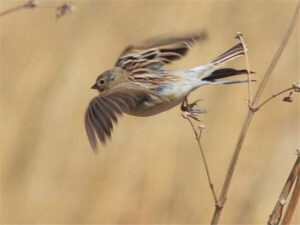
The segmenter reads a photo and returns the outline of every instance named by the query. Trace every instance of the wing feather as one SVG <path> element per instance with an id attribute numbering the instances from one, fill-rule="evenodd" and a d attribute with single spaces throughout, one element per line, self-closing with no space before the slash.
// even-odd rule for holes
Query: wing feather
<path id="1" fill-rule="evenodd" d="M 95 133 L 93 129 L 93 125 L 91 124 L 93 124 L 90 118 L 89 112 L 87 109 L 85 116 L 85 126 L 88 138 L 90 143 L 92 147 L 92 149 L 97 149 L 97 143 Z"/>
<path id="2" fill-rule="evenodd" d="M 93 126 L 96 131 L 96 133 L 101 141 L 103 142 L 107 141 L 105 139 L 105 135 L 107 135 L 108 131 L 108 130 L 104 122 L 103 121 L 101 116 L 100 118 L 97 114 L 97 108 L 92 107 L 90 112 L 91 116 L 91 119 L 93 123 Z M 101 127 L 103 127 L 103 129 L 98 129 Z M 95 106 L 95 104 L 92 105 Z"/>
<path id="3" fill-rule="evenodd" d="M 152 39 L 144 42 L 140 44 L 128 46 L 122 53 L 119 58 L 115 65 L 115 66 L 120 67 L 130 72 L 134 73 L 134 71 L 143 68 L 154 70 L 160 69 L 163 65 L 168 64 L 175 60 L 179 60 L 186 55 L 193 44 L 197 41 L 205 39 L 207 35 L 205 31 L 200 32 L 171 38 L 162 38 Z"/>
<path id="4" fill-rule="evenodd" d="M 111 131 L 113 127 L 113 125 L 111 119 L 111 118 L 107 112 L 108 107 L 103 104 L 102 99 L 96 99 L 95 104 L 94 111 L 96 116 L 105 129 L 104 130 L 106 135 L 109 137 L 111 136 Z M 102 112 L 102 114 L 99 113 Z"/>
<path id="5" fill-rule="evenodd" d="M 111 133 L 113 129 L 113 123 L 117 123 L 117 115 L 121 115 L 129 111 L 138 105 L 142 101 L 150 97 L 148 96 L 153 93 L 147 89 L 140 88 L 134 89 L 119 88 L 115 88 L 97 96 L 93 98 L 88 107 L 85 116 L 85 126 L 89 141 L 94 151 L 97 151 L 97 137 L 101 143 L 105 143 L 107 138 L 111 138 Z"/>

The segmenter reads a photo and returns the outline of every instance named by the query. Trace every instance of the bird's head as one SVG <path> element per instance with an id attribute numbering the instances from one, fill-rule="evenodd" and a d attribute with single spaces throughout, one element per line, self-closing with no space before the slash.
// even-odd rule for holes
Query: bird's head
<path id="1" fill-rule="evenodd" d="M 115 83 L 115 82 L 120 74 L 121 73 L 117 70 L 113 69 L 112 70 L 108 70 L 104 72 L 98 76 L 95 83 L 91 88 L 94 89 L 99 90 L 97 91 L 101 92 L 105 90 L 110 89 Z"/>

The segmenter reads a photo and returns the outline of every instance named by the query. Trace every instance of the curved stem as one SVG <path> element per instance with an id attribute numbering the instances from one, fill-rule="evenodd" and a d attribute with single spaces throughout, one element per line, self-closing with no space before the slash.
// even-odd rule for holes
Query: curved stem
<path id="1" fill-rule="evenodd" d="M 27 2 L 26 4 L 19 5 L 6 10 L 2 12 L 0 12 L 0 17 L 4 16 L 10 13 L 17 11 L 21 9 L 29 7 L 28 6 Z"/>
<path id="2" fill-rule="evenodd" d="M 285 90 L 279 92 L 275 94 L 274 94 L 265 100 L 257 106 L 252 109 L 256 111 L 258 110 L 264 105 L 270 101 L 271 100 L 282 94 L 292 90 L 295 88 L 291 87 L 290 88 L 284 89 Z"/>

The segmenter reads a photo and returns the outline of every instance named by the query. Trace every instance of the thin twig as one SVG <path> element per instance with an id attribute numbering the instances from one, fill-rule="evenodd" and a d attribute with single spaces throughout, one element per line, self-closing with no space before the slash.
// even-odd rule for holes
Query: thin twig
<path id="1" fill-rule="evenodd" d="M 229 188 L 234 171 L 236 166 L 240 151 L 244 142 L 247 132 L 255 111 L 250 108 L 255 108 L 253 106 L 257 105 L 259 101 L 265 87 L 284 49 L 289 39 L 297 21 L 299 11 L 300 3 L 298 3 L 293 17 L 291 21 L 288 29 L 282 41 L 269 66 L 257 91 L 253 101 L 249 109 L 242 128 L 231 160 L 225 179 L 219 198 L 218 203 L 215 209 L 211 224 L 218 224 L 221 213 L 225 203 Z"/>
<path id="2" fill-rule="evenodd" d="M 27 2 L 27 3 L 16 6 L 6 10 L 2 12 L 0 12 L 0 17 L 2 17 L 8 14 L 22 9 L 29 8 L 33 8 L 37 7 L 37 3 L 34 1 L 31 0 Z"/>
<path id="3" fill-rule="evenodd" d="M 254 108 L 251 109 L 257 111 L 260 109 L 260 108 L 273 99 L 282 94 L 290 91 L 294 89 L 295 88 L 292 87 L 285 89 L 275 94 L 274 94 L 265 100 L 257 106 Z"/>
<path id="4" fill-rule="evenodd" d="M 197 141 L 200 152 L 203 160 L 207 176 L 210 188 L 212 192 L 215 203 L 217 206 L 217 196 L 215 191 L 214 186 L 211 179 L 208 166 L 204 152 L 200 141 L 202 133 L 203 128 L 199 127 L 199 131 L 197 131 L 197 129 L 191 120 L 191 118 L 183 113 L 182 114 L 183 118 L 188 120 L 194 132 L 196 141 Z"/>
<path id="5" fill-rule="evenodd" d="M 4 16 L 5 15 L 21 9 L 26 8 L 27 8 L 27 4 L 21 4 L 23 5 L 19 5 L 4 11 L 0 12 L 0 17 Z"/>
<path id="6" fill-rule="evenodd" d="M 285 184 L 278 200 L 272 212 L 268 221 L 268 224 L 271 225 L 278 225 L 281 219 L 284 206 L 287 202 L 287 199 L 295 180 L 299 176 L 300 164 L 300 156 L 298 155 L 297 159 L 293 167 Z M 292 213 L 291 211 L 287 216 L 286 219 L 291 219 Z M 296 200 L 295 204 L 297 202 Z"/>
<path id="7" fill-rule="evenodd" d="M 35 7 L 42 8 L 56 8 L 56 17 L 59 18 L 65 15 L 66 14 L 71 13 L 74 11 L 74 7 L 72 3 L 71 2 L 67 2 L 63 4 L 58 6 L 54 6 L 51 2 L 47 3 L 48 2 L 43 2 L 43 4 L 39 4 L 39 1 L 37 0 L 29 0 L 27 3 L 13 7 L 2 12 L 0 12 L 0 17 L 4 16 L 8 14 L 22 9 L 29 8 L 37 8 Z"/>
<path id="8" fill-rule="evenodd" d="M 247 49 L 246 45 L 243 39 L 243 36 L 241 32 L 238 32 L 236 38 L 237 38 L 241 41 L 245 54 L 245 59 L 247 72 L 248 86 L 248 105 L 249 107 L 252 101 L 252 96 L 251 81 L 250 76 L 251 72 L 250 69 L 250 65 L 248 56 Z"/>

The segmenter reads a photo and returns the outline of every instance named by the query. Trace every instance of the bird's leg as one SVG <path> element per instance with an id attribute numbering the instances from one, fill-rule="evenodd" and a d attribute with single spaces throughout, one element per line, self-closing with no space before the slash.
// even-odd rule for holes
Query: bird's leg
<path id="1" fill-rule="evenodd" d="M 206 113 L 207 111 L 203 109 L 198 108 L 196 107 L 198 102 L 202 100 L 197 100 L 193 102 L 190 105 L 188 102 L 187 97 L 185 97 L 184 101 L 183 101 L 181 106 L 181 110 L 187 114 L 187 116 L 188 116 L 198 121 L 201 121 L 198 119 L 198 115 L 202 113 Z"/>
<path id="2" fill-rule="evenodd" d="M 183 112 L 187 112 L 188 110 L 188 104 L 187 97 L 185 97 L 185 98 L 181 105 L 181 109 Z"/>

